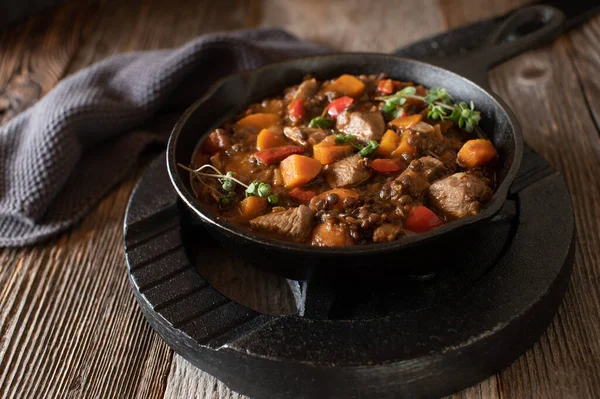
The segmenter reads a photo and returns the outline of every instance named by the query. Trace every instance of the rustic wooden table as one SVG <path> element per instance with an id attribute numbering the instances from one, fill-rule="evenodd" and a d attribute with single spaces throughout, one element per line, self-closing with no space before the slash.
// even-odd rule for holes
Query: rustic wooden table
<path id="1" fill-rule="evenodd" d="M 46 243 L 28 248 L 0 250 L 0 398 L 94 397 L 99 398 L 237 398 L 242 397 L 173 353 L 147 325 L 132 295 L 126 273 L 122 240 L 122 222 L 128 198 L 143 166 L 102 201 L 78 227 Z M 518 0 L 494 0 L 481 4 L 466 0 L 420 0 L 417 7 L 411 2 L 345 0 L 333 1 L 235 0 L 170 2 L 146 0 L 137 2 L 80 0 L 68 2 L 51 11 L 29 19 L 0 33 L 0 122 L 5 122 L 45 94 L 61 79 L 105 57 L 122 52 L 178 46 L 205 32 L 262 26 L 282 26 L 304 39 L 323 43 L 340 50 L 390 51 L 420 38 L 482 18 L 500 14 L 523 3 Z M 574 202 L 578 237 L 574 271 L 569 289 L 557 316 L 536 345 L 506 370 L 452 397 L 460 398 L 507 398 L 530 397 L 583 398 L 600 397 L 600 102 L 600 16 L 544 47 L 533 50 L 495 69 L 490 75 L 493 89 L 507 101 L 521 121 L 526 141 L 564 175 Z"/>

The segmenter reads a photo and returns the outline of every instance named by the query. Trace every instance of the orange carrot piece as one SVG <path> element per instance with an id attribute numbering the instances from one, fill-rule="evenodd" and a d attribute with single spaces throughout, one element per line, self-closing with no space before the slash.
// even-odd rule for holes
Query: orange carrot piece
<path id="1" fill-rule="evenodd" d="M 319 143 L 313 146 L 313 157 L 317 160 L 324 165 L 332 163 L 345 157 L 349 155 L 352 151 L 352 146 L 349 144 L 345 144 L 339 145 L 335 144 L 335 135 L 329 136 Z"/>
<path id="2" fill-rule="evenodd" d="M 285 145 L 285 141 L 283 135 L 275 133 L 267 129 L 262 129 L 259 133 L 257 137 L 256 148 L 260 151 L 262 151 L 270 148 L 277 147 Z"/>
<path id="3" fill-rule="evenodd" d="M 376 151 L 379 156 L 386 157 L 390 157 L 393 152 L 397 149 L 401 141 L 401 137 L 397 133 L 392 130 L 387 130 L 384 134 L 380 141 L 379 146 Z"/>
<path id="4" fill-rule="evenodd" d="M 289 192 L 289 196 L 294 199 L 301 203 L 306 204 L 310 202 L 310 201 L 316 194 L 314 191 L 310 190 L 303 189 L 299 187 L 295 188 Z"/>
<path id="5" fill-rule="evenodd" d="M 339 197 L 337 202 L 334 204 L 330 204 L 330 209 L 340 209 L 344 207 L 344 200 L 347 198 L 353 198 L 354 200 L 358 200 L 359 196 L 358 192 L 356 190 L 343 188 L 335 188 L 324 192 L 312 198 L 310 202 L 310 206 L 313 210 L 317 211 L 316 204 L 318 201 L 326 199 L 330 194 L 335 194 Z"/>
<path id="6" fill-rule="evenodd" d="M 417 148 L 410 144 L 408 140 L 411 133 L 410 131 L 405 131 L 402 136 L 400 144 L 396 150 L 390 155 L 393 157 L 399 157 L 403 154 L 416 154 L 417 152 Z"/>
<path id="7" fill-rule="evenodd" d="M 311 245 L 318 246 L 336 247 L 337 246 L 347 246 L 354 245 L 354 242 L 346 225 L 336 225 L 328 223 L 322 223 L 315 226 L 311 235 Z"/>
<path id="8" fill-rule="evenodd" d="M 267 198 L 254 196 L 250 196 L 242 200 L 238 205 L 238 209 L 240 213 L 242 219 L 247 221 L 259 216 L 264 213 L 268 206 L 268 202 Z"/>
<path id="9" fill-rule="evenodd" d="M 269 113 L 255 113 L 247 116 L 239 120 L 236 124 L 243 127 L 253 127 L 257 129 L 265 129 L 280 123 L 280 119 L 278 115 Z"/>
<path id="10" fill-rule="evenodd" d="M 320 162 L 312 158 L 303 155 L 293 154 L 284 159 L 280 164 L 280 168 L 283 178 L 285 187 L 290 188 L 304 185 L 316 177 L 320 172 L 322 166 Z"/>
<path id="11" fill-rule="evenodd" d="M 473 139 L 475 140 L 470 140 L 465 143 L 458 153 L 457 160 L 460 166 L 467 168 L 476 168 L 493 162 L 498 158 L 497 152 L 493 145 L 489 140 L 481 139 Z"/>
<path id="12" fill-rule="evenodd" d="M 420 114 L 413 114 L 415 115 L 411 115 L 401 116 L 391 121 L 390 124 L 396 128 L 407 129 L 414 125 L 422 120 L 423 116 Z"/>
<path id="13" fill-rule="evenodd" d="M 355 97 L 360 97 L 364 93 L 365 87 L 364 83 L 359 79 L 352 75 L 344 74 L 339 77 L 331 84 L 326 88 L 329 90 L 334 90 L 339 92 L 346 96 Z"/>

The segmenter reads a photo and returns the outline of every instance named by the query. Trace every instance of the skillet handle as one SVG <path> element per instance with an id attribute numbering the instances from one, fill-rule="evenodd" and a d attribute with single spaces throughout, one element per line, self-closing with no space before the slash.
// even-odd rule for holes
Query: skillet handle
<path id="1" fill-rule="evenodd" d="M 487 73 L 489 69 L 527 50 L 549 42 L 556 37 L 563 31 L 566 18 L 563 12 L 551 6 L 537 5 L 520 9 L 508 16 L 489 36 L 481 47 L 469 53 L 445 58 L 427 58 L 426 61 L 445 68 L 464 76 L 487 89 L 489 89 Z"/>

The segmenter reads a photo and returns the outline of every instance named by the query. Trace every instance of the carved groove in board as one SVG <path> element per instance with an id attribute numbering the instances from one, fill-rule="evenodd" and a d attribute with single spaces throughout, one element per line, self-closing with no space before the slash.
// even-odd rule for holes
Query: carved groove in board
<path id="1" fill-rule="evenodd" d="M 183 243 L 180 242 L 174 247 L 160 252 L 150 257 L 143 260 L 139 262 L 130 261 L 131 265 L 130 270 L 132 272 L 138 271 L 138 270 L 147 266 L 152 265 L 164 258 L 175 253 L 183 248 Z"/>
<path id="2" fill-rule="evenodd" d="M 155 280 L 144 285 L 139 285 L 139 290 L 142 292 L 153 288 L 172 278 L 173 278 L 182 273 L 183 273 L 194 266 L 190 263 L 182 268 L 177 269 L 165 274 L 165 275 L 161 276 Z"/>
<path id="3" fill-rule="evenodd" d="M 219 337 L 231 334 L 235 330 L 245 325 L 254 319 L 262 315 L 235 302 L 230 301 L 225 304 L 216 308 L 212 311 L 197 317 L 181 325 L 179 328 L 185 332 L 201 344 L 207 344 L 212 341 L 219 339 Z"/>
<path id="4" fill-rule="evenodd" d="M 155 308 L 158 306 L 164 306 L 165 301 L 166 302 L 172 303 L 172 301 L 183 295 L 189 295 L 189 293 L 195 290 L 202 289 L 207 284 L 205 280 L 202 279 L 194 268 L 189 268 L 175 276 L 153 287 L 139 292 L 147 298 L 149 302 L 153 304 Z"/>
<path id="5" fill-rule="evenodd" d="M 163 224 L 161 221 L 168 221 L 169 219 L 178 218 L 178 210 L 176 197 L 165 199 L 163 193 L 153 194 L 157 200 L 163 199 L 163 204 L 159 205 L 155 204 L 142 208 L 135 213 L 127 214 L 127 232 L 132 232 L 135 234 L 142 234 L 146 231 L 151 230 L 158 225 Z M 150 206 L 152 207 L 151 211 L 148 215 L 144 215 Z M 136 215 L 136 213 L 140 214 L 142 215 Z"/>
<path id="6" fill-rule="evenodd" d="M 138 247 L 159 236 L 173 229 L 180 227 L 180 223 L 178 219 L 173 219 L 168 224 L 160 225 L 161 229 L 156 229 L 155 231 L 149 230 L 151 231 L 146 230 L 143 232 L 132 232 L 128 229 L 126 237 L 126 250 L 133 250 Z"/>
<path id="7" fill-rule="evenodd" d="M 152 264 L 152 267 L 145 267 L 137 269 L 132 273 L 131 273 L 135 280 L 137 286 L 146 288 L 157 280 L 163 278 L 168 275 L 171 275 L 177 271 L 190 267 L 190 263 L 184 249 L 182 249 L 170 253 Z"/>
<path id="8" fill-rule="evenodd" d="M 221 307 L 233 301 L 229 298 L 223 297 L 223 299 L 219 302 L 206 307 L 203 309 L 199 309 L 191 314 L 187 317 L 177 322 L 173 322 L 173 327 L 178 328 L 197 318 L 205 315 L 216 310 Z"/>
<path id="9" fill-rule="evenodd" d="M 182 325 L 184 320 L 188 321 L 192 319 L 192 315 L 196 313 L 197 309 L 202 306 L 209 307 L 222 302 L 226 298 L 211 286 L 207 285 L 202 289 L 196 290 L 190 294 L 181 297 L 166 306 L 164 304 L 159 310 L 160 314 L 174 325 Z"/>
<path id="10" fill-rule="evenodd" d="M 166 308 L 175 304 L 180 301 L 182 301 L 191 296 L 200 292 L 205 289 L 211 286 L 205 281 L 204 284 L 194 288 L 194 289 L 182 293 L 170 299 L 160 303 L 153 306 L 153 309 L 158 312 Z"/>

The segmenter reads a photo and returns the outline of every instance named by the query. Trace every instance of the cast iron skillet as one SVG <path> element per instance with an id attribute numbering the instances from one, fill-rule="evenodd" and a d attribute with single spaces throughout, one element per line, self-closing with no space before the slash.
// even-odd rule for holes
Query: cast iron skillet
<path id="1" fill-rule="evenodd" d="M 355 272 L 366 275 L 378 270 L 408 273 L 422 273 L 440 264 L 434 255 L 450 251 L 460 251 L 468 244 L 470 227 L 489 223 L 502 207 L 507 197 L 508 190 L 518 171 L 523 151 L 522 136 L 518 121 L 505 103 L 488 88 L 486 75 L 489 68 L 530 48 L 550 40 L 562 31 L 564 16 L 559 10 L 545 6 L 534 6 L 518 11 L 510 17 L 493 33 L 485 46 L 477 51 L 454 59 L 431 59 L 426 62 L 389 55 L 369 53 L 341 53 L 293 59 L 229 76 L 219 81 L 199 100 L 184 113 L 172 131 L 167 150 L 167 166 L 172 183 L 187 208 L 224 247 L 247 261 L 289 278 L 306 279 L 317 273 Z M 201 138 L 233 114 L 242 110 L 244 106 L 280 92 L 285 88 L 300 83 L 304 75 L 310 73 L 320 80 L 332 78 L 343 73 L 356 74 L 374 74 L 386 71 L 394 79 L 415 81 L 428 87 L 443 86 L 458 100 L 473 100 L 483 115 L 481 126 L 498 150 L 501 164 L 498 173 L 499 183 L 491 200 L 479 214 L 452 222 L 426 233 L 400 239 L 395 242 L 332 248 L 325 248 L 270 239 L 219 221 L 216 217 L 195 198 L 188 173 L 177 167 L 177 163 L 189 164 L 194 150 Z M 524 35 L 517 34 L 526 24 L 537 23 L 537 29 Z"/>

